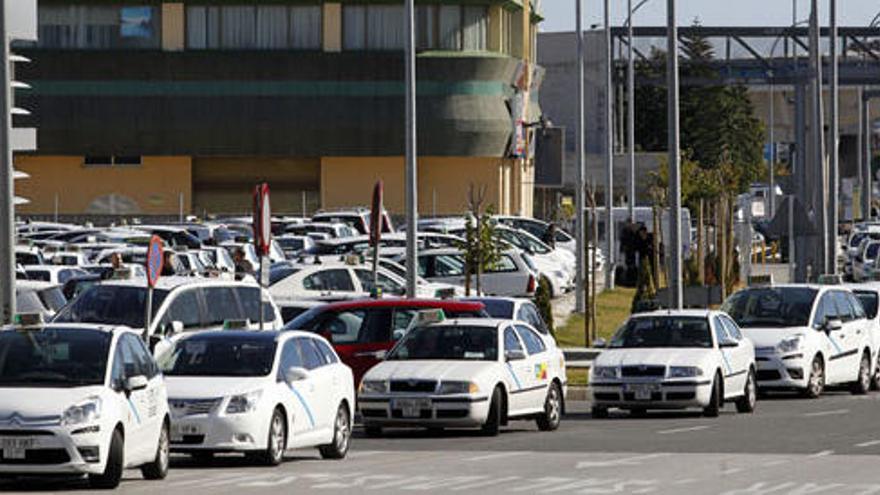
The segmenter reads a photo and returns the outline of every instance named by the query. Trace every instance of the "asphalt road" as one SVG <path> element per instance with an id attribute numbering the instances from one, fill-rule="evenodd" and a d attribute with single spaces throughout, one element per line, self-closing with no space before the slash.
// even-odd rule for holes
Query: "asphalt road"
<path id="1" fill-rule="evenodd" d="M 755 415 L 738 415 L 730 404 L 720 418 L 710 419 L 687 413 L 659 413 L 636 419 L 622 413 L 605 420 L 590 419 L 586 402 L 572 404 L 559 432 L 540 433 L 532 423 L 512 423 L 498 438 L 485 438 L 468 431 L 448 431 L 438 434 L 406 430 L 390 431 L 387 438 L 369 439 L 357 434 L 349 458 L 343 461 L 321 461 L 313 450 L 294 451 L 280 468 L 253 467 L 236 457 L 223 457 L 210 464 L 197 464 L 185 457 L 175 457 L 170 477 L 162 482 L 143 482 L 138 471 L 128 471 L 119 492 L 125 494 L 179 493 L 217 495 L 251 493 L 436 493 L 693 494 L 880 494 L 880 394 L 858 397 L 839 391 L 814 401 L 788 397 L 775 397 L 760 401 Z M 0 491 L 39 491 L 86 490 L 85 483 L 65 480 L 30 480 L 0 484 Z"/>

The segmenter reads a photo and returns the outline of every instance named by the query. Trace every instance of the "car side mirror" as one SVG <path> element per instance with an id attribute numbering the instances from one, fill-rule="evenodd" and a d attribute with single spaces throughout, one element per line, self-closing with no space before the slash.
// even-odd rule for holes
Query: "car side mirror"
<path id="1" fill-rule="evenodd" d="M 127 378 L 125 381 L 123 388 L 125 392 L 129 393 L 135 391 L 142 390 L 146 388 L 148 384 L 148 380 L 146 376 L 142 375 L 138 375 Z"/>
<path id="2" fill-rule="evenodd" d="M 599 348 L 603 348 L 607 347 L 607 341 L 603 338 L 598 338 L 593 342 L 593 347 Z"/>
<path id="3" fill-rule="evenodd" d="M 309 378 L 310 373 L 307 369 L 300 367 L 291 367 L 286 370 L 284 377 L 287 383 L 291 384 L 299 381 L 303 381 Z"/>
<path id="4" fill-rule="evenodd" d="M 739 346 L 739 343 L 735 341 L 731 340 L 727 341 L 720 341 L 719 343 L 719 347 L 722 348 L 735 348 Z"/>
<path id="5" fill-rule="evenodd" d="M 524 351 L 520 350 L 506 350 L 505 353 L 505 358 L 507 362 L 513 361 L 524 360 L 526 357 Z"/>
<path id="6" fill-rule="evenodd" d="M 843 324 L 842 320 L 835 318 L 831 318 L 826 320 L 826 322 L 824 326 L 824 330 L 828 332 L 833 332 L 841 330 L 843 328 Z"/>
<path id="7" fill-rule="evenodd" d="M 165 327 L 164 332 L 164 336 L 169 337 L 179 333 L 183 332 L 184 326 L 182 322 L 174 320 L 168 323 Z"/>

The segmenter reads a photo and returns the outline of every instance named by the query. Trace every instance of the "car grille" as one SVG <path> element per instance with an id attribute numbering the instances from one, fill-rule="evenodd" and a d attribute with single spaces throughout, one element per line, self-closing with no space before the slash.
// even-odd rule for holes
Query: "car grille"
<path id="1" fill-rule="evenodd" d="M 757 381 L 772 381 L 781 379 L 781 374 L 776 370 L 758 370 L 757 377 Z"/>
<path id="2" fill-rule="evenodd" d="M 432 409 L 421 409 L 418 418 L 406 418 L 409 419 L 432 419 Z M 398 409 L 394 409 L 392 412 L 392 418 L 397 419 L 402 419 L 404 418 L 402 410 Z"/>
<path id="3" fill-rule="evenodd" d="M 30 449 L 25 451 L 25 459 L 6 459 L 2 457 L 2 453 L 0 453 L 0 465 L 40 465 L 63 464 L 70 461 L 70 457 L 65 449 Z"/>
<path id="4" fill-rule="evenodd" d="M 211 399 L 169 399 L 169 405 L 174 416 L 179 417 L 203 414 L 210 414 L 220 402 L 221 398 L 215 398 Z"/>
<path id="5" fill-rule="evenodd" d="M 666 371 L 665 366 L 625 366 L 621 368 L 621 375 L 624 377 L 664 377 Z"/>
<path id="6" fill-rule="evenodd" d="M 403 380 L 390 381 L 390 392 L 407 392 L 430 393 L 434 392 L 436 390 L 437 382 L 432 380 L 417 380 L 413 381 Z"/>
<path id="7" fill-rule="evenodd" d="M 437 410 L 436 415 L 438 419 L 449 419 L 462 418 L 467 417 L 469 411 L 465 409 L 454 409 L 446 410 L 440 409 L 442 410 Z"/>
<path id="8" fill-rule="evenodd" d="M 44 436 L 53 436 L 53 433 L 51 431 L 41 430 L 12 430 L 0 429 L 0 436 L 5 437 L 21 437 Z"/>
<path id="9" fill-rule="evenodd" d="M 624 400 L 628 402 L 646 402 L 650 401 L 655 402 L 659 402 L 663 400 L 662 392 L 652 392 L 651 397 L 648 401 L 642 400 L 637 400 L 634 393 L 623 393 Z"/>
<path id="10" fill-rule="evenodd" d="M 760 355 L 764 355 L 771 354 L 775 353 L 775 347 L 756 347 L 755 352 L 756 354 Z"/>
<path id="11" fill-rule="evenodd" d="M 666 400 L 673 401 L 695 400 L 695 392 L 666 392 Z"/>
<path id="12" fill-rule="evenodd" d="M 178 440 L 172 440 L 171 444 L 178 445 L 198 445 L 204 442 L 205 435 L 184 435 Z"/>

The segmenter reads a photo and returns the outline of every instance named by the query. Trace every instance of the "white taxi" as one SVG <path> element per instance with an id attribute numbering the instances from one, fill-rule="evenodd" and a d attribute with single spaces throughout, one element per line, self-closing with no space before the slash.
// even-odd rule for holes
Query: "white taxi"
<path id="1" fill-rule="evenodd" d="M 591 369 L 590 386 L 592 397 L 592 414 L 594 418 L 607 417 L 609 407 L 628 409 L 634 414 L 642 414 L 649 409 L 671 409 L 702 408 L 705 416 L 716 417 L 726 401 L 735 401 L 738 412 L 749 413 L 754 411 L 757 397 L 754 347 L 728 315 L 718 311 L 685 310 L 681 311 L 659 311 L 633 316 L 619 329 L 607 346 L 595 360 Z"/>
<path id="2" fill-rule="evenodd" d="M 878 306 L 880 306 L 880 283 L 876 282 L 871 282 L 862 284 L 848 284 L 847 287 L 851 289 L 854 294 L 861 304 L 864 310 L 871 329 L 871 335 L 874 369 L 872 374 L 871 387 L 874 390 L 880 390 L 880 314 L 878 314 Z"/>
<path id="3" fill-rule="evenodd" d="M 386 360 L 367 372 L 361 384 L 358 401 L 366 433 L 371 436 L 380 435 L 383 427 L 481 427 L 484 434 L 497 436 L 500 426 L 514 419 L 536 420 L 540 430 L 549 431 L 558 428 L 564 408 L 566 378 L 564 358 L 559 348 L 547 346 L 539 334 L 527 324 L 517 321 L 489 319 L 455 319 L 429 324 L 421 323 L 407 333 L 390 352 Z"/>
<path id="4" fill-rule="evenodd" d="M 315 334 L 304 332 L 209 331 L 192 335 L 179 340 L 163 365 L 169 392 L 172 418 L 171 446 L 173 451 L 188 453 L 205 461 L 218 452 L 237 452 L 269 466 L 280 464 L 286 449 L 318 447 L 323 458 L 340 459 L 345 457 L 350 444 L 354 403 L 354 384 L 351 370 L 343 364 L 326 340 Z"/>
<path id="5" fill-rule="evenodd" d="M 128 329 L 94 325 L 44 325 L 34 321 L 31 326 L 0 330 L 0 475 L 68 474 L 86 474 L 94 488 L 112 488 L 118 486 L 124 468 L 139 467 L 146 479 L 163 479 L 167 475 L 169 460 L 169 417 L 165 385 L 158 367 L 139 336 Z"/>
<path id="6" fill-rule="evenodd" d="M 744 289 L 731 296 L 722 307 L 737 323 L 756 348 L 758 386 L 762 389 L 795 389 L 811 399 L 821 395 L 826 385 L 849 385 L 853 394 L 864 394 L 869 390 L 872 370 L 872 330 L 862 305 L 848 288 L 838 286 L 793 284 L 789 285 L 758 286 Z"/>

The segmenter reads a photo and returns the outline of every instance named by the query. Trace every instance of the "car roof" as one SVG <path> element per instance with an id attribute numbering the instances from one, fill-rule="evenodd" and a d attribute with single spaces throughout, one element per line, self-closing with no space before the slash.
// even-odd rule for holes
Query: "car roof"
<path id="1" fill-rule="evenodd" d="M 40 330 L 50 330 L 54 329 L 61 330 L 90 330 L 102 332 L 124 332 L 136 334 L 138 333 L 128 327 L 124 326 L 89 323 L 45 323 L 40 328 Z M 10 325 L 0 327 L 0 331 L 11 330 L 16 330 L 20 328 Z"/>
<path id="2" fill-rule="evenodd" d="M 648 312 L 634 314 L 630 317 L 635 318 L 666 317 L 673 317 L 677 316 L 684 317 L 698 317 L 707 318 L 719 312 L 715 311 L 702 309 L 683 309 L 681 310 L 659 310 Z"/>
<path id="3" fill-rule="evenodd" d="M 433 323 L 428 326 L 441 326 L 445 327 L 449 326 L 453 327 L 458 326 L 484 327 L 487 328 L 497 328 L 502 325 L 515 323 L 522 324 L 525 322 L 506 319 L 484 318 L 451 318 L 437 323 Z"/>
<path id="4" fill-rule="evenodd" d="M 441 309 L 449 311 L 461 312 L 470 311 L 477 311 L 484 308 L 484 304 L 480 302 L 453 300 L 425 299 L 387 298 L 380 299 L 363 299 L 351 301 L 337 302 L 326 305 L 326 310 L 338 311 L 365 308 L 385 308 L 410 307 L 432 309 Z"/>
<path id="5" fill-rule="evenodd" d="M 27 280 L 16 280 L 15 285 L 17 290 L 41 290 L 54 287 L 59 287 L 58 283 L 47 282 L 49 281 Z"/>
<path id="6" fill-rule="evenodd" d="M 156 288 L 160 289 L 171 290 L 184 286 L 203 286 L 207 287 L 218 286 L 238 286 L 257 287 L 256 283 L 251 283 L 240 281 L 223 280 L 182 276 L 171 276 L 161 277 L 158 282 Z M 102 284 L 108 286 L 120 286 L 144 288 L 146 285 L 144 279 L 136 278 L 138 279 L 118 280 L 109 280 Z"/>

